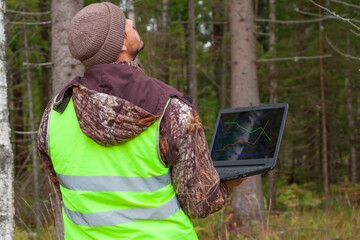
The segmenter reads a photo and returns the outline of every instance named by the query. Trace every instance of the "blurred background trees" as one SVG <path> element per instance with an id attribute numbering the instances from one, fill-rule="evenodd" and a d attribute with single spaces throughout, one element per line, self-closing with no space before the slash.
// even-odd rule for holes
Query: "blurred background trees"
<path id="1" fill-rule="evenodd" d="M 111 1 L 133 17 L 137 28 L 145 43 L 145 49 L 138 57 L 147 74 L 166 82 L 197 99 L 197 107 L 209 142 L 219 109 L 256 104 L 266 104 L 278 102 L 288 102 L 290 107 L 278 161 L 276 177 L 272 177 L 269 192 L 267 176 L 262 176 L 263 195 L 266 199 L 259 199 L 261 205 L 266 201 L 268 191 L 276 210 L 285 210 L 295 202 L 290 192 L 299 193 L 300 189 L 290 186 L 307 184 L 317 197 L 312 203 L 317 207 L 325 207 L 326 199 L 333 205 L 337 192 L 333 186 L 347 186 L 348 182 L 357 183 L 359 179 L 360 97 L 360 82 L 356 81 L 360 75 L 360 29 L 331 15 L 325 10 L 306 0 L 255 0 L 251 1 L 229 0 L 203 0 L 199 1 L 173 0 L 122 0 Z M 70 81 L 78 65 L 70 60 L 56 60 L 56 53 L 64 53 L 60 45 L 67 46 L 63 37 L 65 25 L 56 30 L 56 24 L 65 22 L 56 11 L 62 11 L 70 15 L 74 13 L 67 4 L 60 4 L 64 9 L 55 6 L 61 1 L 51 0 L 19 1 L 7 0 L 5 13 L 6 35 L 6 61 L 12 149 L 14 153 L 14 176 L 16 225 L 24 229 L 29 229 L 37 225 L 45 227 L 52 226 L 53 212 L 49 199 L 50 185 L 38 159 L 34 154 L 34 140 L 43 110 L 59 84 Z M 242 29 L 239 22 L 231 26 L 234 16 L 230 14 L 230 5 L 248 2 L 253 10 L 253 24 L 245 25 L 243 32 L 250 29 L 255 33 L 255 38 L 245 37 L 246 33 L 240 33 L 254 48 L 256 59 L 249 58 L 248 53 L 242 52 L 234 58 L 233 41 L 240 40 L 241 36 L 236 38 L 233 31 Z M 324 0 L 315 2 L 348 20 L 360 27 L 360 6 L 357 0 Z M 235 76 L 234 65 L 254 64 L 256 76 L 241 78 L 241 70 L 236 70 L 239 77 Z M 249 84 L 255 84 L 257 78 L 257 89 L 254 94 L 245 91 Z M 360 202 L 359 194 L 350 195 L 349 202 Z M 246 17 L 237 12 L 238 21 L 245 21 Z M 98 1 L 85 0 L 83 4 L 87 5 Z M 70 1 L 81 7 L 82 1 Z M 322 198 L 327 190 L 329 198 Z M 275 186 L 284 186 L 275 192 Z M 260 181 L 256 188 L 261 192 Z M 63 74 L 55 80 L 55 74 Z M 245 97 L 249 93 L 254 100 Z M 58 69 L 58 64 L 66 64 Z M 265 209 L 270 206 L 266 202 Z"/>

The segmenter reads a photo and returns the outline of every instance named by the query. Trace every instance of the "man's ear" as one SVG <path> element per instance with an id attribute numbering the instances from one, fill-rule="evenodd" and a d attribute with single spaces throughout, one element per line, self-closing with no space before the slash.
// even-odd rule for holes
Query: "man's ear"
<path id="1" fill-rule="evenodd" d="M 125 44 L 123 44 L 121 51 L 122 52 L 128 51 L 127 50 L 127 48 Z"/>

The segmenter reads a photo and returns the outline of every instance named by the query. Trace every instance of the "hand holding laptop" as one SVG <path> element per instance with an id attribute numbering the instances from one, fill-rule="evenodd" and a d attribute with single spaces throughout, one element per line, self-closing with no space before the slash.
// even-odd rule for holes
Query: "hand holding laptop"
<path id="1" fill-rule="evenodd" d="M 242 183 L 247 180 L 247 177 L 243 178 L 241 178 L 230 180 L 224 181 L 225 185 L 226 184 L 228 191 L 229 191 L 233 188 L 241 184 Z"/>

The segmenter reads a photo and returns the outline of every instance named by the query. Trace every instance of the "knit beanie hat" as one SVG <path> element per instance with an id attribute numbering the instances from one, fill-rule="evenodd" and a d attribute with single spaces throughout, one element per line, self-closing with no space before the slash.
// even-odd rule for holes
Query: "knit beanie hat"
<path id="1" fill-rule="evenodd" d="M 71 22 L 68 34 L 68 44 L 70 52 L 74 58 L 79 60 L 87 67 L 98 64 L 111 63 L 115 61 L 122 48 L 125 35 L 125 23 L 126 19 L 121 9 L 117 6 L 109 2 L 104 2 L 100 3 L 96 3 L 89 5 L 78 12 L 74 17 Z"/>

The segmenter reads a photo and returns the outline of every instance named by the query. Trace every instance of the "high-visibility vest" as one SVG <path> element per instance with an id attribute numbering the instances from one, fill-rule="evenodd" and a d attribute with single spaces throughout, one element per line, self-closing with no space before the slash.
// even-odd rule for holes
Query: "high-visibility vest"
<path id="1" fill-rule="evenodd" d="M 74 239 L 78 240 L 93 239 L 197 239 L 196 233 L 189 218 L 181 209 L 174 191 L 169 170 L 161 161 L 158 144 L 159 134 L 159 125 L 161 118 L 136 137 L 125 143 L 109 147 L 101 146 L 83 133 L 80 128 L 71 99 L 65 111 L 61 114 L 52 110 L 49 120 L 48 133 L 50 154 L 53 165 L 58 177 L 63 200 L 63 215 L 65 235 L 65 239 Z"/>

